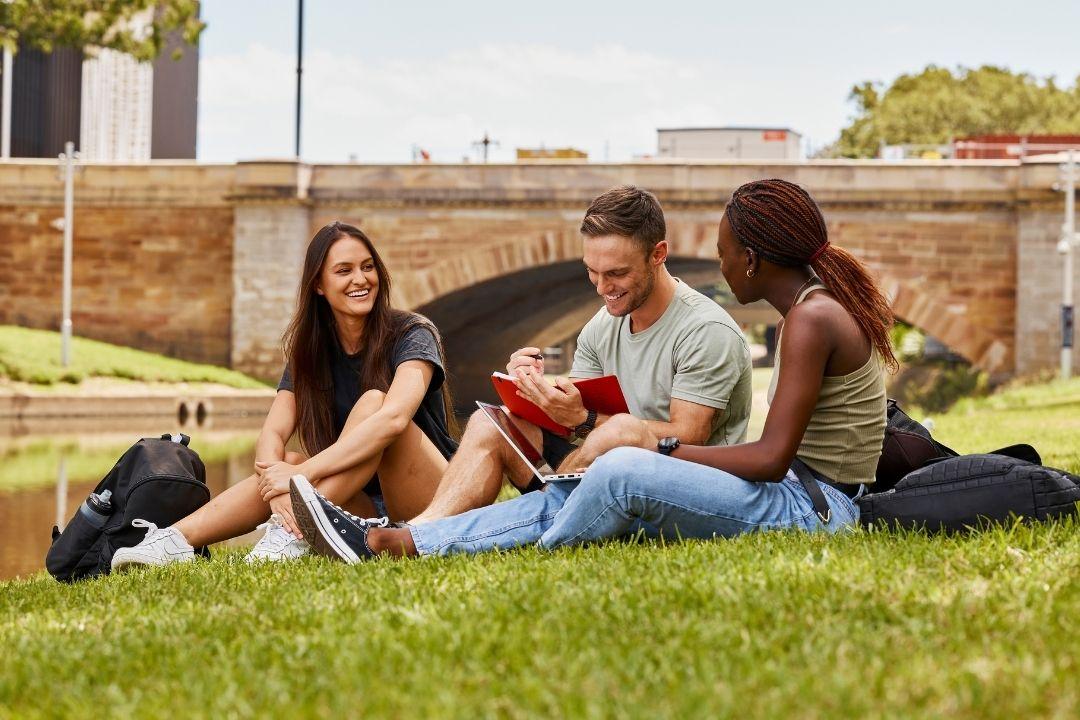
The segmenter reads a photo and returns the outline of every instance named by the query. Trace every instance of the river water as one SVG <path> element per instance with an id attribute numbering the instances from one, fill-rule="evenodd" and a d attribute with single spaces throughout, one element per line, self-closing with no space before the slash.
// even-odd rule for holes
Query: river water
<path id="1" fill-rule="evenodd" d="M 106 430 L 103 422 L 92 422 L 81 428 L 66 427 L 52 434 L 47 427 L 21 428 L 0 434 L 0 580 L 31 575 L 44 569 L 44 559 L 50 545 L 52 526 L 65 524 L 123 452 L 139 438 L 153 436 L 154 420 L 142 422 L 135 428 L 113 423 Z M 190 446 L 200 454 L 206 466 L 206 480 L 213 496 L 250 475 L 253 469 L 254 449 L 262 418 L 250 418 L 183 430 L 192 437 Z M 232 545 L 251 545 L 259 537 L 257 532 L 228 542 Z"/>

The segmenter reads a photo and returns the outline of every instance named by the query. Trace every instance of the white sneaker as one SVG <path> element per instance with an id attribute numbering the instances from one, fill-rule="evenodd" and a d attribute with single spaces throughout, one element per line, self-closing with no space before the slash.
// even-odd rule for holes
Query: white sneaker
<path id="1" fill-rule="evenodd" d="M 194 549 L 177 529 L 172 527 L 158 528 L 154 523 L 140 519 L 134 519 L 131 524 L 135 527 L 144 527 L 148 529 L 145 538 L 137 545 L 116 550 L 111 562 L 111 567 L 114 571 L 137 565 L 152 565 L 161 566 L 177 562 L 188 562 L 194 559 Z"/>
<path id="2" fill-rule="evenodd" d="M 280 561 L 302 557 L 310 553 L 310 546 L 305 540 L 296 538 L 283 527 L 279 514 L 272 514 L 268 522 L 258 526 L 258 529 L 265 529 L 265 533 L 245 558 L 245 562 L 252 563 L 262 561 Z"/>

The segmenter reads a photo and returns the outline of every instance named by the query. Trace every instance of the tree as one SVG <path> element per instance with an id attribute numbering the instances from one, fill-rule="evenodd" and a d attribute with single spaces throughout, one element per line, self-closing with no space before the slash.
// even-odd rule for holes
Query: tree
<path id="1" fill-rule="evenodd" d="M 1080 76 L 1071 88 L 1059 88 L 1052 77 L 1042 81 L 1026 73 L 1014 73 L 1005 68 L 986 66 L 975 69 L 959 67 L 956 72 L 930 65 L 917 75 L 901 75 L 884 89 L 880 83 L 864 82 L 853 87 L 849 99 L 858 109 L 849 126 L 842 130 L 839 138 L 824 154 L 835 157 L 875 157 L 881 144 L 946 144 L 956 137 L 983 134 L 1055 134 L 1080 133 Z"/>
<path id="2" fill-rule="evenodd" d="M 19 45 L 49 52 L 58 47 L 69 47 L 91 51 L 95 48 L 116 50 L 142 61 L 152 60 L 160 55 L 171 33 L 176 31 L 187 44 L 194 45 L 205 24 L 198 19 L 199 0 L 0 0 L 0 46 L 15 52 Z"/>

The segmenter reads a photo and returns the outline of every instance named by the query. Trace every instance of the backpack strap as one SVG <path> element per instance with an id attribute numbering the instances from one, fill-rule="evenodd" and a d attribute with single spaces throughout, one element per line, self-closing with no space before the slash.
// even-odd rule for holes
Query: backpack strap
<path id="1" fill-rule="evenodd" d="M 945 459 L 951 457 L 958 457 L 960 453 L 958 453 L 942 443 L 935 439 L 931 436 L 930 440 L 937 449 L 941 452 L 942 456 L 940 459 Z"/>
<path id="2" fill-rule="evenodd" d="M 988 454 L 1001 455 L 1028 462 L 1037 465 L 1042 465 L 1042 460 L 1040 455 L 1034 447 L 1029 444 L 1023 443 L 1009 446 L 990 451 Z"/>
<path id="3" fill-rule="evenodd" d="M 817 480 L 808 466 L 801 459 L 795 458 L 791 467 L 794 472 L 806 490 L 812 502 L 815 512 L 822 523 L 827 525 L 831 518 L 831 509 Z"/>
<path id="4" fill-rule="evenodd" d="M 190 437 L 182 433 L 174 433 L 176 434 L 165 433 L 160 436 L 160 440 L 168 440 L 172 442 L 180 444 L 186 447 L 189 446 L 190 441 Z"/>

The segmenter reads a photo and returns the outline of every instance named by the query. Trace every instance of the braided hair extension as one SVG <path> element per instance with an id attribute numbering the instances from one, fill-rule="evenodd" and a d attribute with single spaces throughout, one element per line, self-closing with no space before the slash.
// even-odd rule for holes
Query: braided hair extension
<path id="1" fill-rule="evenodd" d="M 781 179 L 768 179 L 744 184 L 734 192 L 725 211 L 730 226 L 738 242 L 772 263 L 787 267 L 810 266 L 875 347 L 889 369 L 895 371 L 899 366 L 891 347 L 889 332 L 894 320 L 891 308 L 862 263 L 848 252 L 830 243 L 824 218 L 811 196 L 800 186 Z"/>

